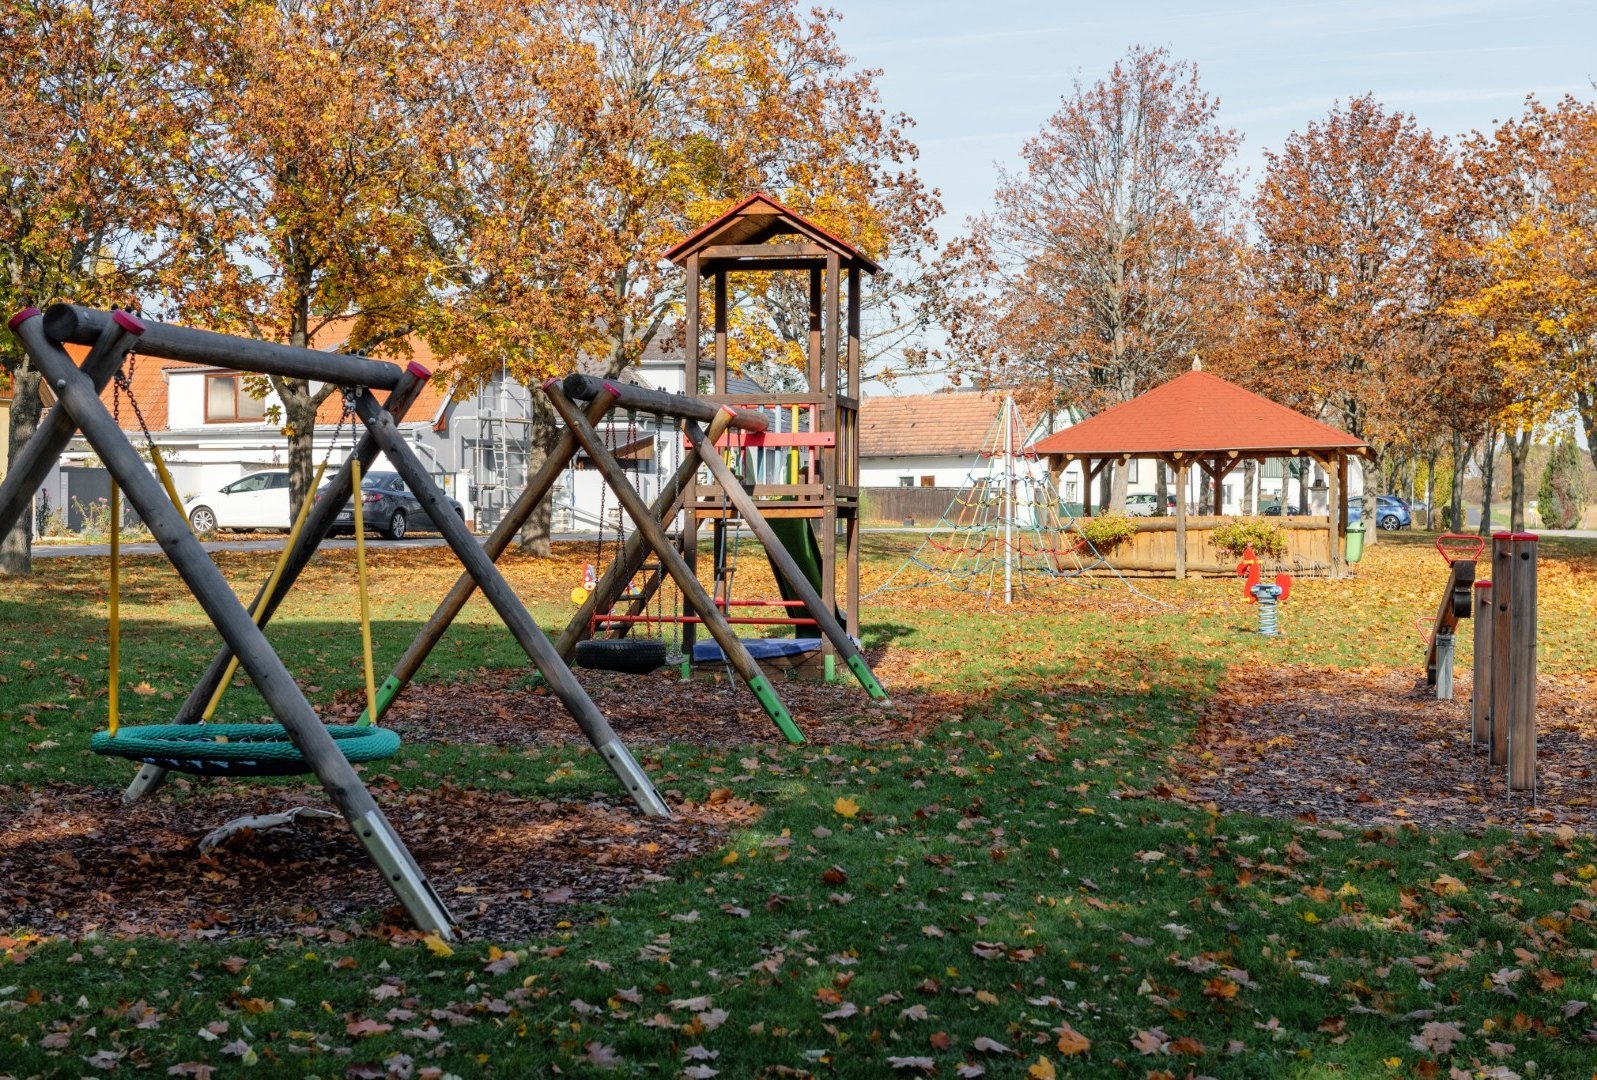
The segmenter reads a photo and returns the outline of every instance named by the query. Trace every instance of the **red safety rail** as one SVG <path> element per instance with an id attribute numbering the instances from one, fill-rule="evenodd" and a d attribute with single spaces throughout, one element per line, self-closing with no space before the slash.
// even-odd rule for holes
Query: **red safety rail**
<path id="1" fill-rule="evenodd" d="M 1477 535 L 1445 533 L 1439 536 L 1435 542 L 1436 549 L 1450 566 L 1460 558 L 1478 559 L 1486 545 L 1485 539 Z"/>

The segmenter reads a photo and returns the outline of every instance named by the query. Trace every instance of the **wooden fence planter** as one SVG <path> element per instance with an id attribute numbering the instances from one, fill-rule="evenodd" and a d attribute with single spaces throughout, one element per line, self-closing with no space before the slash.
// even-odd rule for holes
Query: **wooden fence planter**
<path id="1" fill-rule="evenodd" d="M 1231 576 L 1236 573 L 1237 557 L 1221 553 L 1211 541 L 1216 529 L 1236 521 L 1234 517 L 1210 516 L 1186 516 L 1184 532 L 1175 517 L 1137 519 L 1138 532 L 1102 554 L 1116 571 L 1143 576 L 1177 576 L 1179 555 L 1185 552 L 1184 569 L 1187 575 Z M 1281 518 L 1277 522 L 1287 537 L 1287 554 L 1278 562 L 1295 576 L 1331 576 L 1333 564 L 1332 523 L 1327 516 Z M 1266 566 L 1275 565 L 1273 560 L 1265 559 Z"/>

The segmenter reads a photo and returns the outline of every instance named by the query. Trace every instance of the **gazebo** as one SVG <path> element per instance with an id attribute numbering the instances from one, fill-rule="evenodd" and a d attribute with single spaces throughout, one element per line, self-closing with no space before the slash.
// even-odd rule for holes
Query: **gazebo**
<path id="1" fill-rule="evenodd" d="M 1223 479 L 1243 460 L 1309 459 L 1319 464 L 1329 480 L 1328 514 L 1281 519 L 1288 536 L 1288 561 L 1301 573 L 1344 574 L 1343 545 L 1347 530 L 1347 459 L 1366 454 L 1369 448 L 1364 441 L 1197 368 L 1034 444 L 1028 450 L 1045 460 L 1056 488 L 1067 465 L 1079 461 L 1084 479 L 1083 517 L 1092 517 L 1091 486 L 1109 462 L 1125 463 L 1136 457 L 1162 462 L 1176 474 L 1175 519 L 1138 519 L 1139 533 L 1113 561 L 1118 569 L 1186 577 L 1189 573 L 1223 573 L 1232 569 L 1218 562 L 1209 535 L 1229 519 L 1221 516 L 1188 517 L 1185 496 L 1190 468 L 1197 467 L 1214 487 L 1217 508 Z"/>

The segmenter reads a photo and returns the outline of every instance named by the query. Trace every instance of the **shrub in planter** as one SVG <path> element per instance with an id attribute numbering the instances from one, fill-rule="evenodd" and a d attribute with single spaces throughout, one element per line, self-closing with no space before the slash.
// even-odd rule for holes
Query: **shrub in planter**
<path id="1" fill-rule="evenodd" d="M 1278 559 L 1284 557 L 1287 551 L 1286 531 L 1278 524 L 1258 519 L 1247 519 L 1232 522 L 1215 529 L 1211 534 L 1210 541 L 1223 554 L 1240 556 L 1250 544 L 1258 557 Z"/>
<path id="2" fill-rule="evenodd" d="M 1116 514 L 1105 514 L 1082 520 L 1079 524 L 1083 536 L 1101 554 L 1108 552 L 1138 532 L 1138 525 L 1136 520 L 1126 515 Z"/>

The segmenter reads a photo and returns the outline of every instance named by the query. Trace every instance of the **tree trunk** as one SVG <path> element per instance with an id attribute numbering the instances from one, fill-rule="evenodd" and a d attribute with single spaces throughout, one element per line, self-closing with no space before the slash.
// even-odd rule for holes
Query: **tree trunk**
<path id="1" fill-rule="evenodd" d="M 1377 514 L 1379 489 L 1366 480 L 1361 497 L 1361 520 L 1365 527 L 1365 547 L 1378 543 L 1379 525 Z M 1378 485 L 1383 475 L 1384 462 L 1379 452 L 1372 446 L 1370 462 L 1371 466 L 1366 473 L 1366 478 L 1373 476 Z"/>
<path id="2" fill-rule="evenodd" d="M 1168 512 L 1170 486 L 1167 477 L 1164 462 L 1155 462 L 1155 501 L 1154 516 L 1165 516 Z"/>
<path id="3" fill-rule="evenodd" d="M 329 384 L 313 395 L 306 380 L 272 377 L 272 383 L 282 403 L 285 433 L 288 443 L 288 464 L 290 484 L 289 521 L 295 520 L 304 501 L 311 493 L 316 465 L 314 446 L 316 414 L 321 403 L 337 388 Z"/>
<path id="4" fill-rule="evenodd" d="M 1129 466 L 1120 467 L 1117 462 L 1116 466 L 1111 466 L 1114 474 L 1110 478 L 1110 498 L 1107 505 L 1112 512 L 1119 514 L 1125 514 L 1129 474 Z"/>
<path id="5" fill-rule="evenodd" d="M 1473 451 L 1473 447 L 1468 445 L 1462 433 L 1454 430 L 1451 440 L 1451 462 L 1452 474 L 1449 504 L 1448 525 L 1450 531 L 1460 533 L 1464 531 L 1463 506 L 1463 485 L 1469 459 Z"/>
<path id="6" fill-rule="evenodd" d="M 1594 396 L 1593 388 L 1585 387 L 1576 391 L 1576 406 L 1587 441 L 1588 452 L 1594 466 L 1597 467 L 1597 396 Z"/>
<path id="7" fill-rule="evenodd" d="M 559 433 L 554 414 L 541 393 L 530 394 L 531 411 L 528 435 L 527 476 L 529 480 L 541 467 L 558 441 Z M 533 510 L 522 527 L 518 539 L 518 550 L 524 554 L 545 557 L 551 554 L 553 498 L 546 496 Z"/>
<path id="8" fill-rule="evenodd" d="M 1307 516 L 1309 509 L 1309 498 L 1308 493 L 1312 470 L 1310 463 L 1305 459 L 1294 459 L 1294 463 L 1298 469 L 1296 477 L 1298 485 L 1297 513 L 1301 516 Z"/>
<path id="9" fill-rule="evenodd" d="M 35 432 L 41 413 L 38 372 L 29 364 L 20 364 L 10 369 L 13 393 L 10 415 L 9 460 L 14 462 L 19 452 Z M 13 576 L 31 575 L 31 535 L 34 523 L 30 512 L 20 516 L 16 525 L 0 542 L 0 575 Z"/>
<path id="10" fill-rule="evenodd" d="M 1257 468 L 1257 463 L 1250 459 L 1242 462 L 1242 493 L 1239 511 L 1243 516 L 1252 516 L 1256 511 L 1254 500 L 1255 475 Z"/>
<path id="11" fill-rule="evenodd" d="M 1112 505 L 1115 465 L 1113 461 L 1106 461 L 1099 475 L 1099 490 L 1096 502 L 1096 507 L 1099 513 L 1106 513 L 1112 511 Z"/>
<path id="12" fill-rule="evenodd" d="M 1525 529 L 1525 482 L 1526 464 L 1532 439 L 1532 430 L 1524 429 L 1507 439 L 1510 459 L 1510 530 L 1522 533 Z"/>
<path id="13" fill-rule="evenodd" d="M 1441 449 L 1433 441 L 1427 454 L 1426 467 L 1425 503 L 1426 507 L 1425 520 L 1425 527 L 1428 531 L 1434 528 L 1436 485 L 1436 464 Z"/>
<path id="14" fill-rule="evenodd" d="M 1481 448 L 1480 464 L 1483 487 L 1481 507 L 1481 518 L 1478 531 L 1481 536 L 1490 536 L 1493 530 L 1491 518 L 1495 479 L 1496 447 L 1498 435 L 1495 429 L 1488 427 Z"/>

